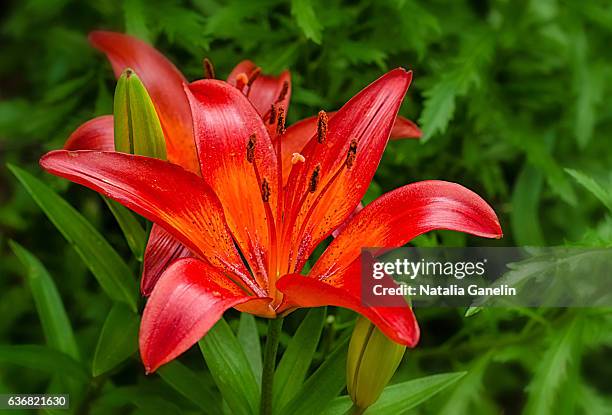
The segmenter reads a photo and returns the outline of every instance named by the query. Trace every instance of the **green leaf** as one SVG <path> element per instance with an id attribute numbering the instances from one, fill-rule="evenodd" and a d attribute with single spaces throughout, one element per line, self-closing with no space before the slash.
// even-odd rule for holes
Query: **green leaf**
<path id="1" fill-rule="evenodd" d="M 0 363 L 7 364 L 13 364 L 37 370 L 41 370 L 53 374 L 61 373 L 66 377 L 73 378 L 82 381 L 86 381 L 90 378 L 84 368 L 75 360 L 66 354 L 46 346 L 34 345 L 0 345 Z"/>
<path id="2" fill-rule="evenodd" d="M 302 387 L 294 397 L 281 409 L 280 414 L 287 415 L 305 415 L 321 413 L 326 407 L 342 390 L 346 384 L 345 368 L 349 337 L 345 337 L 335 348 L 321 365 L 306 381 Z"/>
<path id="3" fill-rule="evenodd" d="M 218 404 L 218 396 L 215 396 L 210 389 L 201 379 L 197 374 L 177 360 L 174 360 L 160 367 L 157 372 L 164 381 L 181 394 L 198 406 L 204 413 L 214 415 L 222 413 L 220 406 Z"/>
<path id="4" fill-rule="evenodd" d="M 115 303 L 111 309 L 104 323 L 97 343 L 93 361 L 92 370 L 93 376 L 98 376 L 114 368 L 136 352 L 138 348 L 138 338 L 139 316 L 122 303 Z"/>
<path id="5" fill-rule="evenodd" d="M 317 44 L 321 44 L 322 27 L 314 12 L 313 6 L 311 0 L 291 0 L 291 13 L 294 17 L 298 25 L 302 30 L 305 36 Z"/>
<path id="6" fill-rule="evenodd" d="M 125 31 L 129 34 L 149 43 L 151 42 L 150 35 L 146 22 L 146 16 L 144 12 L 144 6 L 141 0 L 126 0 L 122 2 L 125 20 Z"/>
<path id="7" fill-rule="evenodd" d="M 407 413 L 410 409 L 414 408 L 455 383 L 464 376 L 467 372 L 452 372 L 454 373 L 437 374 L 408 381 L 386 387 L 378 401 L 365 411 L 364 415 L 399 415 Z M 345 395 L 334 400 L 332 404 L 323 412 L 323 415 L 343 415 L 348 411 L 352 404 L 350 397 Z"/>
<path id="8" fill-rule="evenodd" d="M 457 386 L 448 396 L 444 406 L 440 411 L 442 413 L 466 413 L 470 412 L 470 403 L 479 399 L 483 392 L 482 383 L 485 371 L 490 361 L 491 357 L 491 353 L 487 353 L 474 361 L 467 373 L 467 376 L 463 377 Z"/>
<path id="9" fill-rule="evenodd" d="M 255 318 L 253 315 L 246 313 L 241 313 L 238 330 L 237 337 L 245 353 L 258 384 L 261 384 L 262 364 L 262 360 L 261 345 Z"/>
<path id="10" fill-rule="evenodd" d="M 165 140 L 160 121 L 158 117 L 153 103 L 145 87 L 134 71 L 128 68 L 122 74 L 118 80 L 114 98 L 114 138 L 117 151 L 162 159 L 166 159 L 166 149 Z"/>
<path id="11" fill-rule="evenodd" d="M 200 348 L 210 371 L 224 399 L 227 403 L 233 414 L 239 415 L 246 414 L 256 414 L 259 408 L 259 388 L 249 362 L 242 347 L 226 321 L 222 318 L 205 336 L 199 343 Z"/>
<path id="12" fill-rule="evenodd" d="M 466 372 L 455 372 L 429 376 L 389 386 L 384 390 L 379 400 L 366 411 L 366 415 L 393 415 L 406 413 L 406 411 L 422 403 L 452 385 L 464 376 Z"/>
<path id="13" fill-rule="evenodd" d="M 425 100 L 424 108 L 418 123 L 423 126 L 423 135 L 421 139 L 424 143 L 436 133 L 441 133 L 445 132 L 448 124 L 452 118 L 455 108 L 455 99 L 459 91 L 459 85 L 451 78 L 446 78 L 429 89 L 424 92 Z"/>
<path id="14" fill-rule="evenodd" d="M 576 181 L 590 192 L 602 202 L 611 213 L 612 211 L 612 192 L 608 191 L 596 181 L 592 178 L 578 171 L 570 169 L 565 169 L 565 171 L 573 177 Z"/>
<path id="15" fill-rule="evenodd" d="M 543 415 L 556 413 L 554 408 L 557 392 L 567 378 L 569 364 L 576 364 L 581 352 L 581 341 L 583 329 L 583 322 L 580 317 L 576 317 L 567 326 L 556 332 L 550 340 L 550 346 L 537 366 L 532 380 L 527 389 L 528 397 L 524 412 L 527 415 Z"/>
<path id="16" fill-rule="evenodd" d="M 543 182 L 543 174 L 538 169 L 526 164 L 518 175 L 512 196 L 511 224 L 513 237 L 515 242 L 518 246 L 528 245 L 533 246 L 544 246 L 544 237 L 541 229 L 539 215 L 539 206 L 540 198 Z"/>
<path id="17" fill-rule="evenodd" d="M 274 385 L 274 408 L 282 408 L 297 393 L 304 380 L 313 358 L 325 322 L 326 312 L 326 308 L 323 307 L 310 310 L 291 339 L 275 372 Z"/>
<path id="18" fill-rule="evenodd" d="M 31 253 L 14 241 L 9 241 L 9 245 L 15 255 L 27 269 L 26 277 L 42 326 L 45 337 L 49 346 L 68 355 L 76 360 L 79 360 L 79 353 L 72 327 L 58 291 L 52 278 L 47 271 L 42 263 Z"/>
<path id="19" fill-rule="evenodd" d="M 119 225 L 133 254 L 138 261 L 142 262 L 144 254 L 144 250 L 146 242 L 146 233 L 142 226 L 134 214 L 128 209 L 113 200 L 103 197 L 103 199 L 109 208 Z"/>
<path id="20" fill-rule="evenodd" d="M 38 205 L 56 227 L 73 247 L 98 281 L 103 289 L 112 299 L 127 303 L 135 313 L 137 308 L 137 286 L 130 269 L 118 254 L 91 224 L 77 211 L 61 197 L 41 181 L 24 170 L 13 165 L 8 165 L 9 170 L 15 175 Z"/>

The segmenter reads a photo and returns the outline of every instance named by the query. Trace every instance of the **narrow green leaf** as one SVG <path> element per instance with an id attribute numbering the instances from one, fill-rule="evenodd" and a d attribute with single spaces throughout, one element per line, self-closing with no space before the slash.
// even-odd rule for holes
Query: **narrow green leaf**
<path id="1" fill-rule="evenodd" d="M 258 384 L 261 384 L 262 364 L 262 358 L 261 345 L 255 318 L 253 315 L 246 313 L 241 313 L 237 335 L 238 340 L 242 346 Z"/>
<path id="2" fill-rule="evenodd" d="M 115 147 L 118 151 L 163 159 L 166 159 L 166 153 L 165 140 L 160 122 L 151 99 L 146 89 L 134 71 L 127 68 L 120 77 L 117 83 L 114 99 L 114 133 Z"/>
<path id="3" fill-rule="evenodd" d="M 313 358 L 324 325 L 326 314 L 326 308 L 322 307 L 309 310 L 309 311 L 293 337 L 291 339 L 284 353 L 276 371 L 274 381 L 274 407 L 281 408 L 297 393 L 304 380 Z"/>
<path id="4" fill-rule="evenodd" d="M 394 385 L 388 386 L 383 392 L 379 400 L 365 412 L 369 415 L 396 415 L 406 413 L 406 411 L 420 404 L 453 384 L 466 375 L 466 372 L 457 372 L 453 373 L 438 374 L 409 381 Z"/>
<path id="5" fill-rule="evenodd" d="M 222 318 L 205 336 L 199 343 L 200 348 L 210 371 L 224 399 L 227 403 L 233 414 L 239 415 L 246 414 L 255 415 L 259 408 L 259 388 L 248 360 L 242 347 L 226 321 Z"/>
<path id="6" fill-rule="evenodd" d="M 541 229 L 539 215 L 539 206 L 540 198 L 543 182 L 543 175 L 541 171 L 526 163 L 520 172 L 516 181 L 512 196 L 511 224 L 512 228 L 512 233 L 515 243 L 519 246 L 529 245 L 532 246 L 545 246 L 543 233 Z"/>
<path id="7" fill-rule="evenodd" d="M 53 374 L 61 373 L 66 377 L 70 377 L 82 381 L 86 381 L 90 378 L 84 368 L 75 360 L 66 354 L 46 346 L 34 345 L 0 345 L 0 363 L 5 364 L 13 364 L 37 370 L 41 370 Z"/>
<path id="8" fill-rule="evenodd" d="M 564 169 L 569 174 L 581 185 L 590 192 L 605 205 L 608 210 L 612 213 L 612 192 L 608 191 L 596 181 L 592 178 L 578 171 L 570 169 Z"/>
<path id="9" fill-rule="evenodd" d="M 306 381 L 302 387 L 294 397 L 282 409 L 280 413 L 284 415 L 305 415 L 321 413 L 328 405 L 342 390 L 346 384 L 345 368 L 349 337 L 345 337 L 335 348 L 321 365 Z"/>
<path id="10" fill-rule="evenodd" d="M 119 225 L 133 254 L 139 262 L 142 262 L 144 254 L 144 249 L 146 241 L 146 233 L 139 221 L 131 211 L 113 200 L 103 197 L 103 199 L 109 208 Z"/>
<path id="11" fill-rule="evenodd" d="M 218 396 L 215 396 L 207 385 L 201 380 L 199 376 L 177 360 L 174 360 L 158 369 L 158 373 L 162 379 L 178 392 L 198 406 L 204 413 L 214 415 L 222 413 L 220 406 L 218 404 Z"/>
<path id="12" fill-rule="evenodd" d="M 40 319 L 47 343 L 51 347 L 57 350 L 65 353 L 76 360 L 79 360 L 79 353 L 72 327 L 61 299 L 54 282 L 42 263 L 31 253 L 14 241 L 9 241 L 9 245 L 15 255 L 27 269 L 26 278 Z"/>
<path id="13" fill-rule="evenodd" d="M 407 413 L 408 411 L 429 399 L 446 388 L 452 385 L 464 376 L 467 372 L 455 372 L 428 376 L 408 381 L 386 387 L 378 401 L 365 411 L 365 415 L 399 415 Z M 326 408 L 322 415 L 343 415 L 348 411 L 352 404 L 349 396 L 345 395 L 334 400 L 331 405 Z"/>
<path id="14" fill-rule="evenodd" d="M 13 165 L 8 165 L 8 167 L 55 226 L 71 244 L 105 291 L 111 298 L 128 304 L 135 313 L 137 308 L 137 286 L 130 269 L 124 261 L 95 228 L 77 211 L 61 197 L 41 181 L 24 170 Z"/>
<path id="15" fill-rule="evenodd" d="M 111 309 L 106 319 L 100 334 L 96 348 L 93 361 L 92 370 L 93 376 L 98 376 L 114 368 L 136 352 L 138 348 L 138 338 L 139 316 L 122 303 L 115 303 Z"/>
<path id="16" fill-rule="evenodd" d="M 321 44 L 322 27 L 314 12 L 313 6 L 311 0 L 291 0 L 291 13 L 294 17 L 298 25 L 301 29 L 306 37 L 317 44 Z"/>

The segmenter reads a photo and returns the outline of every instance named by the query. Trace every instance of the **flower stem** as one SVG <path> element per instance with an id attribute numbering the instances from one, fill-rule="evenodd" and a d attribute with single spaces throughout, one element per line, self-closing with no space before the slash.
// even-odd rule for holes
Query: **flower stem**
<path id="1" fill-rule="evenodd" d="M 260 415 L 272 415 L 272 406 L 273 384 L 276 361 L 276 357 L 282 328 L 283 318 L 276 318 L 269 321 L 268 329 L 265 348 L 262 376 L 261 403 L 260 410 Z"/>

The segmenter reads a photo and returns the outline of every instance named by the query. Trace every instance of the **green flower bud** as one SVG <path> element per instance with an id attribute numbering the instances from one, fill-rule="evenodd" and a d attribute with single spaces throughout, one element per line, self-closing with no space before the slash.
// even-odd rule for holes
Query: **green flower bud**
<path id="1" fill-rule="evenodd" d="M 357 408 L 364 410 L 377 401 L 385 387 L 395 372 L 401 361 L 406 347 L 390 340 L 375 326 L 367 319 L 359 317 L 356 323 L 350 342 L 347 360 L 347 389 L 352 400 Z"/>
<path id="2" fill-rule="evenodd" d="M 118 80 L 114 98 L 114 133 L 115 149 L 120 152 L 142 155 L 166 160 L 166 144 L 160 121 L 152 101 L 146 89 L 134 71 L 128 68 L 122 74 Z"/>

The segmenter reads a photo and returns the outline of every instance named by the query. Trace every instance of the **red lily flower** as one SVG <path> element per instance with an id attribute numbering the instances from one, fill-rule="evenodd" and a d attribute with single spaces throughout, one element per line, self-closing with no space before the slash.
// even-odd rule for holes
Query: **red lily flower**
<path id="1" fill-rule="evenodd" d="M 321 115 L 317 131 L 301 151 L 301 159 L 292 164 L 284 187 L 283 125 L 279 122 L 272 139 L 262 116 L 238 88 L 218 80 L 201 80 L 185 88 L 192 115 L 194 135 L 201 176 L 168 162 L 140 156 L 104 151 L 54 151 L 42 157 L 41 166 L 49 172 L 89 187 L 121 203 L 154 222 L 187 247 L 196 258 L 178 258 L 162 273 L 145 307 L 140 332 L 140 351 L 146 370 L 150 372 L 179 355 L 200 339 L 230 307 L 268 318 L 284 315 L 296 308 L 329 305 L 349 308 L 365 316 L 396 342 L 412 347 L 418 342 L 419 330 L 410 307 L 377 308 L 364 306 L 360 298 L 359 254 L 362 246 L 402 246 L 419 234 L 436 229 L 449 229 L 486 237 L 501 237 L 501 231 L 495 212 L 479 196 L 459 185 L 440 181 L 426 181 L 405 186 L 384 195 L 352 216 L 306 277 L 299 273 L 317 245 L 353 214 L 371 181 L 389 137 L 400 105 L 411 80 L 411 73 L 396 68 L 374 82 L 354 97 L 326 122 Z"/>
<path id="2" fill-rule="evenodd" d="M 193 134 L 191 113 L 183 87 L 187 80 L 174 65 L 158 51 L 139 39 L 124 34 L 97 31 L 90 34 L 89 38 L 92 45 L 107 54 L 117 78 L 127 66 L 134 69 L 146 87 L 156 108 L 165 136 L 169 161 L 199 175 L 200 171 Z M 289 71 L 285 71 L 277 77 L 262 74 L 253 62 L 246 60 L 238 64 L 231 72 L 227 81 L 245 94 L 261 116 L 272 138 L 277 124 L 269 122 L 272 106 L 286 115 L 291 95 L 291 80 Z M 143 295 L 149 295 L 162 273 L 174 259 L 191 256 L 190 250 L 159 226 L 153 225 L 145 252 L 141 289 Z M 69 138 L 63 147 L 68 150 L 91 150 L 114 151 L 113 117 L 109 115 L 95 118 L 81 125 Z M 317 129 L 317 117 L 311 117 L 298 122 L 288 128 L 283 138 L 282 154 L 283 168 L 283 183 L 287 182 L 293 155 L 300 152 Z M 391 139 L 420 137 L 421 132 L 413 122 L 399 115 L 391 132 Z"/>

